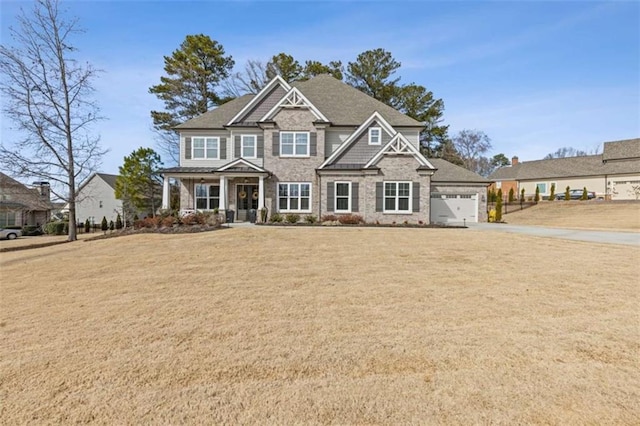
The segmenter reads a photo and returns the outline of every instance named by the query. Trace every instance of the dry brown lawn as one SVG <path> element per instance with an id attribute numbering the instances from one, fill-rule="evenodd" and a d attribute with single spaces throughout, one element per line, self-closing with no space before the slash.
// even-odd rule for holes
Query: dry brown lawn
<path id="1" fill-rule="evenodd" d="M 509 206 L 509 210 L 514 209 L 515 211 L 503 216 L 503 220 L 510 224 L 543 226 L 582 229 L 630 231 L 640 232 L 640 202 L 605 202 L 592 200 L 587 202 L 581 201 L 543 201 L 533 207 L 520 211 L 514 206 Z"/>
<path id="2" fill-rule="evenodd" d="M 463 230 L 368 228 L 254 228 L 184 235 L 139 235 L 0 254 L 1 293 L 0 356 L 0 424 L 100 423 L 107 424 L 303 424 L 640 424 L 639 248 Z"/>

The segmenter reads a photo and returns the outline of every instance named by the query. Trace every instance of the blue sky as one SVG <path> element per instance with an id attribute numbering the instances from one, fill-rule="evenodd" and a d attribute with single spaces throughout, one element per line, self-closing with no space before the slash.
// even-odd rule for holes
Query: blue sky
<path id="1" fill-rule="evenodd" d="M 353 61 L 360 52 L 381 47 L 389 51 L 403 64 L 398 73 L 402 82 L 421 84 L 445 102 L 444 120 L 453 134 L 462 129 L 481 129 L 492 139 L 492 154 L 518 155 L 521 161 L 538 159 L 564 145 L 591 151 L 603 142 L 640 136 L 640 2 L 537 1 L 533 2 L 439 2 L 425 1 L 325 2 L 313 1 L 281 2 L 63 1 L 71 16 L 76 16 L 87 33 L 74 40 L 80 56 L 105 71 L 95 83 L 96 97 L 107 120 L 95 128 L 110 152 L 105 156 L 101 172 L 116 173 L 124 157 L 140 146 L 155 147 L 149 111 L 163 107 L 147 90 L 163 76 L 163 57 L 175 50 L 188 34 L 205 33 L 222 44 L 240 70 L 248 59 L 266 60 L 273 55 L 284 51 L 301 62 L 311 59 L 327 62 L 331 60 Z M 31 9 L 31 2 L 3 0 L 0 6 L 2 44 L 11 44 L 7 31 L 21 7 Z M 2 141 L 12 139 L 11 123 L 2 118 Z"/>

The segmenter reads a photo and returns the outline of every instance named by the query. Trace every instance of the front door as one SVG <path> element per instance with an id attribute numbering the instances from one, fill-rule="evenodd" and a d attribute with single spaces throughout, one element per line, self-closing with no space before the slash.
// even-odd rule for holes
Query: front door
<path id="1" fill-rule="evenodd" d="M 257 212 L 258 204 L 258 185 L 242 184 L 237 184 L 237 219 L 240 221 L 250 221 L 249 213 L 251 209 L 255 209 Z"/>

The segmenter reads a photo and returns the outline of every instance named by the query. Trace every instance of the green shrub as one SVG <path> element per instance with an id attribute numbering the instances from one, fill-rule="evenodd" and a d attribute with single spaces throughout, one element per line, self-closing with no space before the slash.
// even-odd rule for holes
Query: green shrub
<path id="1" fill-rule="evenodd" d="M 521 194 L 520 198 L 521 202 L 524 202 L 525 200 L 525 190 L 523 187 L 521 190 Z"/>
<path id="2" fill-rule="evenodd" d="M 273 213 L 270 218 L 270 222 L 275 223 L 279 223 L 283 222 L 283 216 L 278 213 Z"/>
<path id="3" fill-rule="evenodd" d="M 108 229 L 108 224 L 107 220 L 105 216 L 103 216 L 103 218 L 101 222 L 101 230 L 106 232 Z"/>
<path id="4" fill-rule="evenodd" d="M 109 230 L 112 231 L 115 229 L 115 224 L 112 219 L 110 222 L 109 220 Z"/>
<path id="5" fill-rule="evenodd" d="M 501 197 L 498 197 L 496 202 L 495 211 L 495 221 L 497 222 L 501 222 L 502 220 L 502 206 L 503 206 Z"/>
<path id="6" fill-rule="evenodd" d="M 552 184 L 551 186 L 549 198 L 549 201 L 554 201 L 555 199 L 555 184 Z"/>
<path id="7" fill-rule="evenodd" d="M 534 200 L 536 203 L 540 201 L 540 190 L 538 186 L 536 186 L 536 188 Z"/>
<path id="8" fill-rule="evenodd" d="M 510 188 L 508 195 L 508 199 L 509 203 L 513 203 L 515 199 L 515 195 L 514 188 Z"/>
<path id="9" fill-rule="evenodd" d="M 582 197 L 581 195 L 581 200 L 588 200 L 588 194 L 587 189 L 585 186 L 583 189 Z"/>
<path id="10" fill-rule="evenodd" d="M 51 222 L 47 223 L 44 227 L 44 231 L 46 234 L 53 235 L 65 235 L 65 228 L 67 228 L 67 233 L 68 231 L 68 222 L 64 222 L 61 221 L 57 222 Z"/>
<path id="11" fill-rule="evenodd" d="M 120 215 L 118 212 L 115 225 L 115 228 L 119 230 L 123 228 L 123 223 Z"/>
<path id="12" fill-rule="evenodd" d="M 86 219 L 84 225 L 84 231 L 85 233 L 89 233 L 91 229 L 91 225 L 89 219 Z"/>
<path id="13" fill-rule="evenodd" d="M 294 224 L 300 221 L 300 214 L 290 213 L 288 214 L 287 214 L 285 218 L 287 223 Z"/>
<path id="14" fill-rule="evenodd" d="M 567 186 L 565 190 L 565 201 L 569 201 L 570 199 L 570 186 Z"/>
<path id="15" fill-rule="evenodd" d="M 312 215 L 306 215 L 304 219 L 306 223 L 313 224 L 317 222 L 317 220 L 316 216 Z"/>

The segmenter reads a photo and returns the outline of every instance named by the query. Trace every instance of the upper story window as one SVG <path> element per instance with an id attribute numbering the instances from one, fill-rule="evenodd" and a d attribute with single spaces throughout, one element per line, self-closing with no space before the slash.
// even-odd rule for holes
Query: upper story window
<path id="1" fill-rule="evenodd" d="M 369 145 L 380 145 L 381 143 L 381 128 L 379 127 L 373 127 L 369 129 L 369 142 L 368 140 Z"/>
<path id="2" fill-rule="evenodd" d="M 310 141 L 309 132 L 280 132 L 280 156 L 285 157 L 308 157 L 310 152 L 309 141 Z"/>
<path id="3" fill-rule="evenodd" d="M 241 140 L 242 145 L 241 148 L 241 156 L 244 158 L 257 158 L 256 151 L 256 142 L 257 140 L 256 135 L 242 135 Z"/>
<path id="4" fill-rule="evenodd" d="M 412 182 L 384 182 L 384 213 L 411 213 L 411 190 Z"/>
<path id="5" fill-rule="evenodd" d="M 219 137 L 192 137 L 193 151 L 193 159 L 219 159 Z"/>

